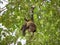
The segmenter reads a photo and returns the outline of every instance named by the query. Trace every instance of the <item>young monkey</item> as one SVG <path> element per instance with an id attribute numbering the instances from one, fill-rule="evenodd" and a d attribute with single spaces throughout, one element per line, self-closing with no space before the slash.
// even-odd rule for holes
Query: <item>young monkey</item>
<path id="1" fill-rule="evenodd" d="M 25 18 L 24 17 L 25 23 L 22 27 L 21 29 L 22 31 L 22 33 L 25 37 L 25 31 L 28 30 L 30 32 L 32 32 L 32 37 L 34 34 L 35 31 L 36 33 L 36 26 L 33 20 L 33 13 L 34 7 L 30 7 L 32 8 L 31 11 L 31 20 L 29 20 Z"/>
<path id="2" fill-rule="evenodd" d="M 25 32 L 27 29 L 30 33 L 31 31 L 33 35 L 35 31 L 36 33 L 36 26 L 32 20 L 23 19 L 25 20 L 25 24 L 23 25 L 21 29 L 24 36 L 25 36 Z"/>

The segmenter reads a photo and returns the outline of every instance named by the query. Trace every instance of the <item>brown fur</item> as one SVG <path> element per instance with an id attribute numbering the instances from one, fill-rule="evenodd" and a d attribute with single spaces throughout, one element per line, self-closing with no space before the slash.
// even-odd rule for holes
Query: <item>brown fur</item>
<path id="1" fill-rule="evenodd" d="M 36 30 L 36 26 L 32 20 L 24 20 L 26 21 L 24 25 L 23 25 L 21 29 L 23 33 L 24 37 L 25 35 L 25 31 L 28 30 L 30 32 L 34 33 Z"/>

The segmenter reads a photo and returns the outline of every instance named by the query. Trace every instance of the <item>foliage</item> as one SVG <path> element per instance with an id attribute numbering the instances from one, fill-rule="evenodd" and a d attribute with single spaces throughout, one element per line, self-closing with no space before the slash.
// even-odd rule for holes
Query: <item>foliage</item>
<path id="1" fill-rule="evenodd" d="M 23 37 L 21 33 L 21 29 L 20 31 L 22 25 L 24 22 L 24 17 L 30 18 L 29 14 L 30 16 L 30 12 L 29 12 L 32 5 L 36 6 L 35 7 L 34 12 L 34 21 L 37 27 L 37 32 L 35 32 L 35 34 L 32 40 L 30 41 L 29 39 L 30 42 L 27 41 L 27 44 L 25 45 L 60 45 L 60 0 L 9 0 L 9 4 L 6 6 L 8 10 L 5 12 L 4 13 L 1 17 L 0 15 L 0 24 L 1 22 L 3 26 L 4 24 L 5 28 L 6 26 L 8 30 L 5 30 L 5 32 L 6 32 L 10 35 L 8 36 L 7 37 L 6 34 L 2 34 L 3 35 L 5 35 L 5 38 L 2 40 L 0 39 L 1 40 L 0 43 L 2 45 L 7 45 L 13 42 L 16 43 L 16 41 L 18 38 L 19 37 Z M 12 36 L 11 37 L 10 32 L 14 32 L 16 28 L 17 30 L 15 36 Z M 0 31 L 0 36 L 2 31 L 2 30 L 1 28 Z M 29 38 L 30 37 L 26 37 L 27 39 L 28 40 Z"/>

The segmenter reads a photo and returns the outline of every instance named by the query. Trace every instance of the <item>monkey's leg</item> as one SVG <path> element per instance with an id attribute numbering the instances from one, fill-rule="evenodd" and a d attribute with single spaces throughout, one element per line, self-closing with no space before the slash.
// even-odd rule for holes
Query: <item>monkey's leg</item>
<path id="1" fill-rule="evenodd" d="M 24 32 L 27 30 L 22 30 L 23 37 L 24 36 L 25 36 L 26 33 Z"/>
<path id="2" fill-rule="evenodd" d="M 27 24 L 24 24 L 21 29 L 22 31 L 23 36 L 25 36 L 25 32 L 27 28 L 26 25 Z"/>

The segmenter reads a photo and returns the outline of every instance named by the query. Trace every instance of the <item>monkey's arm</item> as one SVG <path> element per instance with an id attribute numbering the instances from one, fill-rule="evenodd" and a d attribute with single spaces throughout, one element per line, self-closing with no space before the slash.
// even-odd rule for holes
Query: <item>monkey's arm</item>
<path id="1" fill-rule="evenodd" d="M 23 26 L 22 24 L 22 28 L 21 28 L 23 36 L 25 36 L 25 32 L 27 28 L 25 23 Z"/>

